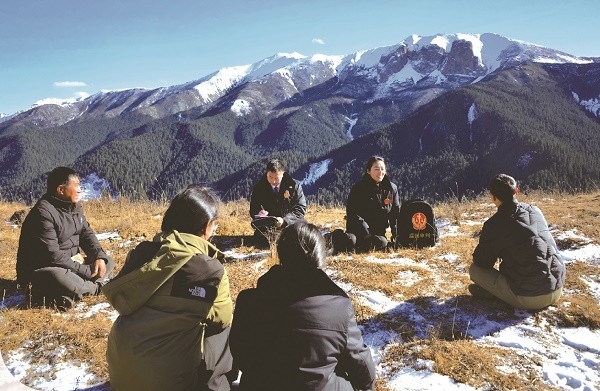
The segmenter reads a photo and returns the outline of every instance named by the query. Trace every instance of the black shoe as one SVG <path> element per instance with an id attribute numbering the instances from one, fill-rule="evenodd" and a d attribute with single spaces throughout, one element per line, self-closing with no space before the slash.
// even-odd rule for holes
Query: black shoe
<path id="1" fill-rule="evenodd" d="M 486 290 L 482 287 L 476 284 L 471 284 L 467 287 L 472 296 L 484 299 L 495 299 L 497 298 L 493 294 Z"/>
<path id="2" fill-rule="evenodd" d="M 59 297 L 58 297 L 53 300 L 53 304 L 59 311 L 64 312 L 70 309 L 74 306 L 74 301 L 71 297 L 67 296 L 61 296 Z"/>

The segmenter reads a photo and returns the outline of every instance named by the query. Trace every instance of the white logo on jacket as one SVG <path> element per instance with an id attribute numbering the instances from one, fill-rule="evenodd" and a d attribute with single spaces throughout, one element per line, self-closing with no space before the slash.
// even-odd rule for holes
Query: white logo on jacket
<path id="1" fill-rule="evenodd" d="M 195 286 L 194 288 L 189 289 L 189 291 L 192 296 L 201 297 L 203 298 L 206 297 L 206 290 L 202 287 Z"/>

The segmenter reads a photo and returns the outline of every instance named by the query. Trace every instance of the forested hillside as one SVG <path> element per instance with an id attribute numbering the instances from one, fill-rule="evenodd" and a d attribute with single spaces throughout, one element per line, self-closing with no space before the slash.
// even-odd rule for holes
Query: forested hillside
<path id="1" fill-rule="evenodd" d="M 555 80 L 551 67 L 529 64 L 496 74 L 475 85 L 452 91 L 433 101 L 404 120 L 346 145 L 320 159 L 332 159 L 328 173 L 306 189 L 309 194 L 319 193 L 319 199 L 325 202 L 345 199 L 349 190 L 348 184 L 358 179 L 369 156 L 376 154 L 384 156 L 387 160 L 388 175 L 399 185 L 403 198 L 423 197 L 434 198 L 478 192 L 483 189 L 492 175 L 499 172 L 511 173 L 527 188 L 592 189 L 600 186 L 600 158 L 596 151 L 600 149 L 600 121 L 580 108 L 568 91 Z M 308 169 L 305 165 L 296 173 L 299 178 Z"/>

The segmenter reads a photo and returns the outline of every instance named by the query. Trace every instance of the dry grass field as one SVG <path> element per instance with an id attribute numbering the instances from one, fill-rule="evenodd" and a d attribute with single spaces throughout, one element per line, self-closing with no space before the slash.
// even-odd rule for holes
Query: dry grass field
<path id="1" fill-rule="evenodd" d="M 466 289 L 470 282 L 467 271 L 482 223 L 496 210 L 487 198 L 451 200 L 433 206 L 443 236 L 438 245 L 425 249 L 400 249 L 390 253 L 344 254 L 328 257 L 328 273 L 350 293 L 364 334 L 374 330 L 385 330 L 395 338 L 381 350 L 378 368 L 380 375 L 377 384 L 377 391 L 396 389 L 389 381 L 396 373 L 408 367 L 418 370 L 426 365 L 432 371 L 477 389 L 556 389 L 540 373 L 540 362 L 536 357 L 516 353 L 512 350 L 478 342 L 473 330 L 478 319 L 509 324 L 519 323 L 526 317 L 543 329 L 582 327 L 597 331 L 600 327 L 600 308 L 598 295 L 588 282 L 600 284 L 600 262 L 572 261 L 567 266 L 568 277 L 563 297 L 556 306 L 536 313 L 524 315 L 499 302 L 472 298 Z M 17 210 L 28 209 L 23 204 L 0 202 L 0 292 L 3 304 L 0 308 L 0 351 L 5 362 L 17 352 L 25 353 L 32 368 L 20 377 L 23 383 L 33 386 L 40 375 L 34 367 L 49 368 L 44 376 L 53 377 L 52 368 L 61 362 L 84 363 L 96 377 L 98 384 L 109 381 L 105 355 L 107 335 L 116 315 L 109 306 L 95 312 L 88 309 L 105 302 L 103 296 L 86 298 L 83 309 L 79 306 L 65 313 L 59 313 L 51 308 L 28 308 L 26 301 L 11 305 L 12 300 L 23 293 L 16 283 L 15 260 L 20 228 L 7 221 Z M 150 239 L 158 231 L 166 204 L 158 202 L 132 202 L 124 198 L 115 200 L 103 199 L 84 203 L 86 216 L 97 233 L 111 233 L 101 243 L 117 262 L 117 273 L 123 263 L 127 252 L 142 240 Z M 583 194 L 535 193 L 520 196 L 519 200 L 539 206 L 545 215 L 561 249 L 577 248 L 589 243 L 600 244 L 600 192 Z M 256 279 L 277 261 L 272 251 L 262 258 L 251 255 L 262 252 L 245 243 L 245 235 L 251 235 L 247 200 L 224 204 L 220 214 L 217 243 L 238 257 L 226 263 L 234 301 L 240 290 L 254 286 Z M 310 205 L 306 220 L 330 230 L 344 226 L 344 209 Z M 393 309 L 379 310 L 365 301 L 374 291 L 395 303 Z M 575 236 L 559 236 L 566 232 L 577 232 Z M 513 367 L 514 371 L 503 370 L 502 366 Z"/>

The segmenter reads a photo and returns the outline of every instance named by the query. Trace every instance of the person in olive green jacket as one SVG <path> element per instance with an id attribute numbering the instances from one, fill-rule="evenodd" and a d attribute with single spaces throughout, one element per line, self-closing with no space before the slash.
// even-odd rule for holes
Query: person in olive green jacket
<path id="1" fill-rule="evenodd" d="M 237 377 L 237 370 L 233 370 L 233 361 L 229 348 L 229 331 L 232 320 L 232 305 L 227 274 L 221 262 L 223 254 L 207 240 L 216 229 L 217 197 L 208 189 L 192 184 L 174 198 L 164 216 L 160 233 L 150 242 L 142 242 L 129 253 L 121 273 L 112 281 L 103 287 L 104 294 L 119 314 L 109 334 L 107 354 L 111 388 L 116 391 L 131 390 L 229 390 L 231 381 Z"/>

